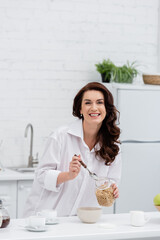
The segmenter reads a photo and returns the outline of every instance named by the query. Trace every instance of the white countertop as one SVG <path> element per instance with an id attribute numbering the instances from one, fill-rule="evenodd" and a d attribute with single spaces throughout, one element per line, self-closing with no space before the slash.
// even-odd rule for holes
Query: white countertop
<path id="1" fill-rule="evenodd" d="M 160 237 L 160 212 L 149 212 L 145 214 L 151 218 L 145 226 L 141 227 L 132 227 L 130 224 L 130 214 L 108 214 L 102 215 L 100 220 L 96 223 L 92 224 L 86 224 L 81 222 L 77 216 L 73 217 L 58 218 L 58 225 L 47 225 L 47 232 L 30 232 L 23 228 L 25 224 L 25 219 L 18 219 L 12 220 L 9 226 L 4 229 L 0 229 L 0 240 L 10 240 L 8 239 L 16 240 L 29 240 L 33 239 L 44 240 L 63 240 L 61 239 L 68 240 L 96 240 L 119 239 L 142 238 L 152 237 L 152 239 L 155 237 Z M 116 226 L 112 229 L 105 229 L 99 226 L 102 223 L 110 223 Z"/>
<path id="2" fill-rule="evenodd" d="M 5 169 L 3 172 L 1 169 L 0 174 L 0 181 L 4 181 L 17 180 L 30 180 L 34 179 L 34 172 L 29 172 L 23 173 L 19 172 L 9 169 L 5 168 Z"/>

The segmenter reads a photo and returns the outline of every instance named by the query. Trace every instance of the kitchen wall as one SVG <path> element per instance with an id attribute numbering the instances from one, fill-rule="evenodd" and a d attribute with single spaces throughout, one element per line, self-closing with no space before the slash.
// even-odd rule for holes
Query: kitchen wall
<path id="1" fill-rule="evenodd" d="M 34 156 L 37 151 L 41 154 L 45 140 L 52 130 L 61 125 L 73 120 L 72 113 L 72 100 L 78 89 L 90 81 L 101 81 L 100 75 L 96 72 L 95 63 L 101 61 L 105 58 L 109 58 L 117 64 L 124 64 L 127 60 L 132 61 L 137 60 L 140 65 L 141 70 L 147 72 L 157 72 L 159 64 L 158 61 L 158 22 L 159 0 L 153 0 L 52 0 L 0 0 L 0 139 L 4 141 L 0 148 L 0 159 L 4 166 L 15 166 L 26 165 L 29 152 L 29 142 L 30 134 L 26 140 L 24 137 L 24 131 L 27 124 L 32 122 L 34 129 Z M 142 82 L 141 76 L 135 81 Z"/>

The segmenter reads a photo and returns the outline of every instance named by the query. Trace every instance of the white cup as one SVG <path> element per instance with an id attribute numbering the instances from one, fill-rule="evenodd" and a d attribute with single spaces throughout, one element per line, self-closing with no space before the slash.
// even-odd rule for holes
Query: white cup
<path id="1" fill-rule="evenodd" d="M 37 213 L 38 217 L 39 216 L 45 217 L 47 222 L 55 222 L 56 220 L 57 215 L 57 211 L 56 210 L 44 209 L 46 210 L 42 210 L 42 211 Z"/>
<path id="2" fill-rule="evenodd" d="M 142 211 L 130 211 L 130 222 L 132 226 L 134 226 L 138 227 L 143 226 L 148 222 L 150 218 L 148 218 L 146 217 L 144 212 Z"/>
<path id="3" fill-rule="evenodd" d="M 46 221 L 45 217 L 39 216 L 31 216 L 27 218 L 26 221 L 26 222 L 29 227 L 38 228 L 44 228 L 45 226 L 45 219 Z"/>

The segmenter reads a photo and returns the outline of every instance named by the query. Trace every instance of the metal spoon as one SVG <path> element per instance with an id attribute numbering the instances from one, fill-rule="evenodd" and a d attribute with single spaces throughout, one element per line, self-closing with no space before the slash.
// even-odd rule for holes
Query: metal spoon
<path id="1" fill-rule="evenodd" d="M 80 163 L 85 169 L 86 167 L 86 169 L 89 173 L 90 176 L 95 180 L 99 180 L 99 178 L 96 174 L 96 173 L 91 172 L 87 167 L 87 166 L 81 159 Z"/>
<path id="2" fill-rule="evenodd" d="M 96 173 L 91 172 L 87 167 L 87 165 L 81 160 L 80 159 L 80 164 L 88 171 L 90 176 L 95 180 L 99 180 L 99 178 L 96 174 Z M 76 153 L 75 156 L 77 156 Z"/>

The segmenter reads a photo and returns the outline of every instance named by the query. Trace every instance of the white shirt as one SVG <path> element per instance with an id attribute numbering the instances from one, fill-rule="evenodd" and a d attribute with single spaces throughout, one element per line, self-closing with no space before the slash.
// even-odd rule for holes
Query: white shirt
<path id="1" fill-rule="evenodd" d="M 98 176 L 111 178 L 118 183 L 121 176 L 121 154 L 119 153 L 114 161 L 110 166 L 106 166 L 103 160 L 99 157 L 95 157 L 95 148 L 98 149 L 99 145 L 97 143 L 94 149 L 90 150 L 83 140 L 83 131 L 82 120 L 77 119 L 75 122 L 67 126 L 61 127 L 51 134 L 46 145 L 46 147 L 38 168 L 35 173 L 35 177 L 31 192 L 26 204 L 24 215 L 25 217 L 36 213 L 44 209 L 56 209 L 59 216 L 65 216 L 76 215 L 77 208 L 81 206 L 88 206 L 93 207 L 99 206 L 95 194 L 95 182 L 89 175 L 87 170 L 82 167 L 78 176 L 74 179 L 63 183 L 58 186 L 56 186 L 58 176 L 60 172 L 65 172 L 69 170 L 69 164 L 74 154 L 79 155 L 80 153 L 82 161 L 83 161 L 91 171 L 95 172 Z"/>

